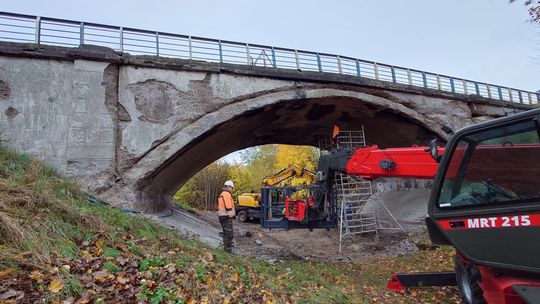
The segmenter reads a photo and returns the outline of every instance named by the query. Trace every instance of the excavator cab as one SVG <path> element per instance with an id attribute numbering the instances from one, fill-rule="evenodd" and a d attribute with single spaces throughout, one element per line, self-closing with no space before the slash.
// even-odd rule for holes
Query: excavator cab
<path id="1" fill-rule="evenodd" d="M 426 221 L 432 243 L 451 245 L 456 248 L 456 278 L 466 303 L 525 303 L 518 300 L 527 296 L 518 293 L 528 289 L 529 293 L 540 292 L 540 207 L 540 109 L 530 111 L 468 127 L 457 132 L 448 143 L 435 178 L 429 205 L 429 216 Z M 502 299 L 506 301 L 495 302 Z"/>

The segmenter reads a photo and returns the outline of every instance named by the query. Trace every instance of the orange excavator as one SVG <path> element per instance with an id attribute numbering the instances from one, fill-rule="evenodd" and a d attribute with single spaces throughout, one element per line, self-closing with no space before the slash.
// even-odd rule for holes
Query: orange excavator
<path id="1" fill-rule="evenodd" d="M 381 149 L 376 146 L 336 151 L 320 157 L 317 175 L 318 183 L 312 187 L 319 188 L 307 208 L 303 222 L 307 228 L 312 223 L 320 223 L 332 215 L 326 208 L 335 206 L 332 185 L 333 172 L 337 171 L 368 179 L 376 179 L 382 177 L 398 177 L 435 179 L 428 205 L 427 227 L 432 243 L 440 245 L 450 245 L 456 248 L 455 272 L 437 273 L 394 274 L 387 287 L 393 290 L 402 290 L 408 287 L 427 286 L 458 285 L 465 303 L 496 303 L 507 304 L 540 303 L 540 108 L 464 128 L 453 134 L 444 149 L 435 140 L 425 147 L 414 146 L 410 147 Z"/>

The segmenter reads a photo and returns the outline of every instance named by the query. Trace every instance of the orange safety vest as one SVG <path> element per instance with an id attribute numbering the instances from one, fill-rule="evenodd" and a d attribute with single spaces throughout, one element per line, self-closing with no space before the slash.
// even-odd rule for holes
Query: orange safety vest
<path id="1" fill-rule="evenodd" d="M 218 216 L 223 216 L 234 217 L 235 215 L 234 203 L 233 200 L 232 195 L 229 191 L 225 190 L 224 189 L 218 198 Z"/>

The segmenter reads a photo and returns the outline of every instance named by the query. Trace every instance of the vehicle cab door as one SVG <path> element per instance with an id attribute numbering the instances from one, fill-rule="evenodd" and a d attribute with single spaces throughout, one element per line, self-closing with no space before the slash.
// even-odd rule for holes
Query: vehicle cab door
<path id="1" fill-rule="evenodd" d="M 506 268 L 540 272 L 540 110 L 534 110 L 466 128 L 456 133 L 448 143 L 437 174 L 430 199 L 429 214 L 427 221 L 428 230 L 433 243 L 452 244 L 465 258 L 480 264 Z"/>

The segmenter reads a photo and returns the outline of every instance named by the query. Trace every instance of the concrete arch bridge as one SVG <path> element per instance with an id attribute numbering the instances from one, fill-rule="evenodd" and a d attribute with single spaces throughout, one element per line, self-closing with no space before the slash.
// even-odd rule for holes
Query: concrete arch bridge
<path id="1" fill-rule="evenodd" d="M 447 135 L 440 130 L 443 125 L 456 129 L 478 122 L 526 109 L 526 105 L 471 95 L 467 95 L 345 75 L 166 58 L 151 56 L 134 56 L 104 48 L 89 46 L 68 48 L 29 44 L 0 43 L 0 137 L 5 145 L 37 157 L 53 166 L 61 173 L 78 179 L 85 188 L 123 206 L 152 211 L 167 208 L 170 199 L 177 189 L 195 173 L 213 161 L 231 152 L 253 146 L 271 143 L 317 145 L 319 136 L 327 135 L 333 124 L 339 124 L 344 129 L 356 129 L 364 125 L 370 141 L 383 147 L 425 144 L 434 137 L 445 139 Z"/>

